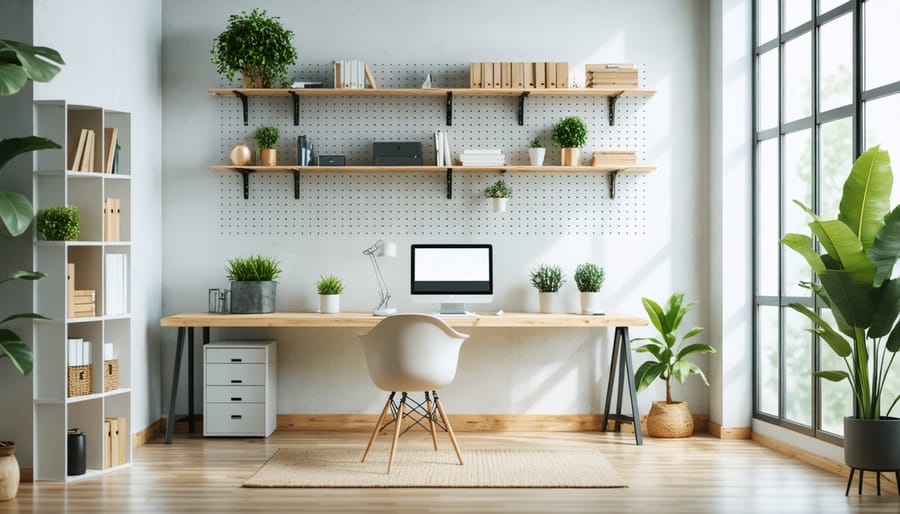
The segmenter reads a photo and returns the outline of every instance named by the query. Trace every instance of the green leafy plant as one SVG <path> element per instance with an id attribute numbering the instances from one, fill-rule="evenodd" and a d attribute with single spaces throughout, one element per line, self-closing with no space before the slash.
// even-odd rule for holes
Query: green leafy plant
<path id="1" fill-rule="evenodd" d="M 229 18 L 227 28 L 213 40 L 213 47 L 211 51 L 211 62 L 217 66 L 218 73 L 231 80 L 237 72 L 242 72 L 252 82 L 261 81 L 261 87 L 269 88 L 274 85 L 287 86 L 286 74 L 288 66 L 296 63 L 297 53 L 291 43 L 294 33 L 284 28 L 276 16 L 268 16 L 265 10 L 252 9 L 251 13 L 232 14 Z"/>
<path id="2" fill-rule="evenodd" d="M 491 198 L 507 198 L 511 197 L 512 193 L 512 189 L 501 179 L 492 184 L 485 189 L 484 193 L 486 197 Z"/>
<path id="3" fill-rule="evenodd" d="M 816 283 L 800 282 L 801 286 L 811 290 L 833 315 L 836 327 L 807 305 L 792 302 L 789 306 L 813 322 L 811 331 L 819 336 L 835 354 L 843 359 L 846 369 L 813 372 L 815 376 L 834 382 L 847 381 L 854 395 L 857 417 L 861 419 L 878 419 L 889 414 L 900 398 L 896 396 L 886 410 L 882 409 L 882 394 L 894 360 L 900 347 L 900 325 L 897 320 L 900 309 L 900 280 L 891 276 L 900 253 L 900 204 L 891 209 L 890 202 L 893 178 L 888 152 L 876 146 L 867 150 L 856 160 L 844 185 L 837 220 L 824 220 L 803 204 L 793 200 L 814 219 L 808 225 L 826 253 L 820 255 L 814 250 L 812 239 L 806 234 L 787 234 L 780 242 L 805 258 L 818 279 Z"/>
<path id="4" fill-rule="evenodd" d="M 701 369 L 686 357 L 696 353 L 715 353 L 714 349 L 709 345 L 698 343 L 688 345 L 684 342 L 702 332 L 703 327 L 693 327 L 679 340 L 677 333 L 680 324 L 684 317 L 696 303 L 683 304 L 683 293 L 678 292 L 673 294 L 668 301 L 666 310 L 653 300 L 642 297 L 642 302 L 652 324 L 660 334 L 660 338 L 636 338 L 631 341 L 649 341 L 635 349 L 638 352 L 651 354 L 654 358 L 643 363 L 634 374 L 638 392 L 645 389 L 656 379 L 660 378 L 666 382 L 666 403 L 673 403 L 671 392 L 671 381 L 673 377 L 682 385 L 690 374 L 698 374 L 707 386 L 708 381 Z"/>
<path id="5" fill-rule="evenodd" d="M 577 287 L 580 292 L 598 292 L 602 286 L 605 278 L 605 273 L 603 269 L 592 263 L 584 263 L 577 266 L 575 271 L 574 278 Z"/>
<path id="6" fill-rule="evenodd" d="M 316 282 L 316 287 L 319 295 L 334 295 L 341 294 L 345 287 L 341 279 L 333 275 L 321 275 Z"/>
<path id="7" fill-rule="evenodd" d="M 75 206 L 55 206 L 45 208 L 40 210 L 37 215 L 36 227 L 38 231 L 46 240 L 57 241 L 70 241 L 77 240 L 80 232 L 80 220 L 78 211 Z"/>
<path id="8" fill-rule="evenodd" d="M 28 80 L 46 82 L 55 77 L 64 61 L 57 51 L 44 47 L 36 47 L 19 42 L 0 39 L 0 96 L 8 96 L 16 93 L 24 87 Z M 5 237 L 16 237 L 24 233 L 33 221 L 33 205 L 22 193 L 11 191 L 0 191 L 0 221 L 9 235 L 1 234 Z M 8 359 L 21 375 L 28 375 L 33 368 L 33 354 L 31 349 L 14 330 L 0 327 L 0 360 Z M 39 150 L 61 148 L 58 144 L 48 139 L 34 136 L 0 140 L 0 172 L 10 160 L 20 155 Z M 0 284 L 15 280 L 38 280 L 46 275 L 40 272 L 19 270 L 9 273 Z M 0 325 L 19 319 L 51 319 L 36 313 L 10 314 L 0 321 Z M 5 299 L 9 295 L 0 295 Z"/>
<path id="9" fill-rule="evenodd" d="M 586 144 L 587 136 L 587 126 L 581 118 L 576 116 L 571 116 L 562 119 L 552 128 L 551 137 L 553 142 L 562 148 L 581 148 Z"/>
<path id="10" fill-rule="evenodd" d="M 258 146 L 261 149 L 274 148 L 280 136 L 278 129 L 273 126 L 267 125 L 258 128 L 254 136 Z"/>
<path id="11" fill-rule="evenodd" d="M 228 260 L 228 266 L 226 267 L 227 277 L 229 281 L 272 281 L 276 279 L 282 271 L 279 266 L 279 262 L 271 258 L 259 255 L 255 255 L 247 258 L 240 257 Z"/>
<path id="12" fill-rule="evenodd" d="M 543 148 L 543 145 L 540 136 L 535 136 L 530 142 L 528 146 L 530 148 Z"/>
<path id="13" fill-rule="evenodd" d="M 541 292 L 558 292 L 565 280 L 563 273 L 559 265 L 554 265 L 540 264 L 537 269 L 530 271 L 530 279 L 533 286 Z"/>

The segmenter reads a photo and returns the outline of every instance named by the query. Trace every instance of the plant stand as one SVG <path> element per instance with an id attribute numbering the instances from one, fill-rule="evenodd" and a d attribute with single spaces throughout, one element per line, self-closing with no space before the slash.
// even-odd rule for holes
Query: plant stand
<path id="1" fill-rule="evenodd" d="M 858 495 L 862 495 L 862 491 L 864 479 L 864 472 L 867 470 L 851 467 L 851 471 L 845 492 L 845 496 L 849 496 L 849 491 L 856 471 L 859 470 L 859 474 Z M 876 472 L 876 487 L 877 495 L 881 497 L 881 472 L 894 472 L 898 490 L 898 495 L 900 495 L 900 470 L 868 470 Z"/>

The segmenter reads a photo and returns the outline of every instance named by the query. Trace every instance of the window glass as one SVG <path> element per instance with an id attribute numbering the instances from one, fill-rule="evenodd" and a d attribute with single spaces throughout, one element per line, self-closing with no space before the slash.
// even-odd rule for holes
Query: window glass
<path id="1" fill-rule="evenodd" d="M 847 14 L 822 26 L 820 30 L 819 75 L 819 110 L 823 112 L 841 106 L 852 104 L 853 98 L 852 93 L 853 45 L 852 14 Z"/>
<path id="2" fill-rule="evenodd" d="M 845 118 L 821 125 L 819 152 L 820 166 L 819 205 L 818 214 L 825 219 L 837 219 L 844 183 L 852 168 L 853 162 L 853 133 L 852 118 Z"/>
<path id="3" fill-rule="evenodd" d="M 785 59 L 784 66 L 784 113 L 783 120 L 787 122 L 811 116 L 811 35 L 808 33 L 784 44 L 784 53 Z"/>
<path id="4" fill-rule="evenodd" d="M 823 14 L 828 12 L 833 9 L 847 2 L 847 0 L 819 0 L 818 4 L 819 4 L 818 10 L 819 14 Z"/>
<path id="5" fill-rule="evenodd" d="M 793 202 L 797 200 L 808 206 L 812 206 L 812 174 L 811 131 L 807 129 L 785 135 L 784 140 L 783 182 L 784 192 L 782 197 L 783 221 L 783 231 L 781 235 L 792 233 L 812 235 L 808 226 L 809 220 L 808 214 Z M 784 267 L 782 274 L 783 280 L 783 291 L 785 296 L 810 296 L 810 292 L 797 284 L 801 281 L 809 282 L 811 278 L 811 271 L 805 259 L 794 251 L 786 247 L 782 247 Z"/>
<path id="6" fill-rule="evenodd" d="M 775 38 L 778 34 L 778 0 L 759 0 L 757 3 L 757 32 L 758 44 L 762 44 Z"/>
<path id="7" fill-rule="evenodd" d="M 778 125 L 778 96 L 779 92 L 778 59 L 778 49 L 776 48 L 759 56 L 758 83 L 758 113 L 757 126 L 758 130 L 766 130 Z"/>
<path id="8" fill-rule="evenodd" d="M 812 397 L 811 393 L 812 377 L 812 337 L 808 329 L 812 328 L 811 323 L 806 317 L 789 308 L 784 308 L 783 313 L 785 320 L 784 364 L 786 369 L 784 398 L 785 406 L 785 418 L 806 426 L 812 426 Z"/>
<path id="9" fill-rule="evenodd" d="M 866 149 L 877 144 L 890 153 L 894 173 L 894 185 L 891 203 L 892 207 L 900 204 L 900 163 L 900 123 L 900 93 L 892 95 L 865 103 L 865 119 Z"/>
<path id="10" fill-rule="evenodd" d="M 778 212 L 779 171 L 778 160 L 778 138 L 774 138 L 760 142 L 758 152 L 758 174 L 756 215 L 757 219 L 757 294 L 763 296 L 778 296 L 778 268 L 781 236 Z"/>
<path id="11" fill-rule="evenodd" d="M 757 317 L 757 346 L 758 350 L 757 359 L 758 365 L 757 392 L 758 410 L 778 417 L 779 409 L 779 330 L 778 307 L 772 306 L 759 306 Z"/>
<path id="12" fill-rule="evenodd" d="M 900 60 L 897 55 L 900 44 L 900 28 L 897 23 L 900 19 L 900 0 L 870 0 L 864 3 L 865 65 L 865 89 L 870 89 L 887 84 L 900 81 Z"/>
<path id="13" fill-rule="evenodd" d="M 803 23 L 808 22 L 811 18 L 811 9 L 812 3 L 808 0 L 782 0 L 783 12 L 783 32 L 795 28 Z"/>
<path id="14" fill-rule="evenodd" d="M 818 379 L 821 392 L 821 429 L 836 435 L 843 436 L 843 417 L 853 414 L 853 398 L 849 383 L 845 381 L 839 382 L 833 382 L 823 379 Z M 847 370 L 843 359 L 835 354 L 826 343 L 820 340 L 819 344 L 820 354 L 820 370 Z M 821 318 L 829 322 L 837 331 L 838 329 L 830 309 L 824 309 L 819 312 Z"/>

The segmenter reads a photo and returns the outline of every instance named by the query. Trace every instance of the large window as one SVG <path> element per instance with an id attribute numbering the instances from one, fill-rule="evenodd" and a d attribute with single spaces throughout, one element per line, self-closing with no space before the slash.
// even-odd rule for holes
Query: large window
<path id="1" fill-rule="evenodd" d="M 809 217 L 794 201 L 800 201 L 827 219 L 836 218 L 843 184 L 856 156 L 875 143 L 892 153 L 897 171 L 900 163 L 900 61 L 895 54 L 900 46 L 900 0 L 754 0 L 754 8 L 754 241 L 755 253 L 754 316 L 754 416 L 823 439 L 837 441 L 842 434 L 842 417 L 853 413 L 849 385 L 816 379 L 810 374 L 817 369 L 842 369 L 842 363 L 810 331 L 810 322 L 787 306 L 795 301 L 817 309 L 824 318 L 832 316 L 801 283 L 815 279 L 804 260 L 777 242 L 788 231 L 812 236 L 807 225 Z M 900 393 L 900 380 L 887 384 L 886 398 Z M 900 183 L 895 188 L 893 204 L 900 203 Z"/>

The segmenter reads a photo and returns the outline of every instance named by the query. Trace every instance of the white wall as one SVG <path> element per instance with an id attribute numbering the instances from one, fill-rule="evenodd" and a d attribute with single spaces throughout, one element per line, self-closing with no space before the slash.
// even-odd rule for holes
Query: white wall
<path id="1" fill-rule="evenodd" d="M 577 263 L 592 260 L 606 267 L 605 304 L 608 310 L 641 314 L 640 296 L 663 299 L 677 289 L 701 304 L 685 323 L 705 325 L 709 322 L 708 176 L 708 3 L 703 1 L 573 1 L 556 10 L 543 2 L 495 2 L 457 1 L 427 8 L 412 0 L 388 2 L 268 2 L 263 6 L 296 33 L 294 42 L 303 63 L 321 63 L 348 57 L 383 63 L 463 63 L 496 60 L 644 63 L 650 87 L 660 92 L 646 103 L 648 162 L 660 168 L 646 179 L 646 232 L 640 235 L 579 237 L 493 237 L 498 255 L 497 301 L 488 309 L 537 310 L 536 292 L 528 286 L 528 270 L 541 262 L 557 262 L 571 273 Z M 311 283 L 319 273 L 332 272 L 348 276 L 351 285 L 342 301 L 344 310 L 368 310 L 375 299 L 374 281 L 361 251 L 379 237 L 280 237 L 226 238 L 219 233 L 218 177 L 207 166 L 225 161 L 218 148 L 219 108 L 224 99 L 211 98 L 205 90 L 222 83 L 208 57 L 213 38 L 224 29 L 228 15 L 252 8 L 243 2 L 231 1 L 163 2 L 163 234 L 163 314 L 206 309 L 206 288 L 223 286 L 225 258 L 252 252 L 274 255 L 286 265 L 279 289 L 279 306 L 312 310 L 317 303 Z M 584 413 L 601 411 L 607 370 L 596 363 L 609 361 L 608 337 L 582 331 L 552 330 L 495 332 L 477 329 L 463 349 L 459 375 L 445 397 L 457 413 Z M 213 337 L 274 336 L 279 340 L 279 413 L 377 412 L 381 396 L 367 378 L 359 347 L 352 331 L 213 331 Z M 382 263 L 401 310 L 423 309 L 408 301 L 408 257 Z M 709 412 L 709 391 L 693 377 L 687 387 L 675 387 L 677 397 L 688 400 L 696 414 Z M 167 400 L 175 330 L 163 331 L 163 397 Z M 661 383 L 639 395 L 643 411 L 665 393 Z M 177 411 L 186 412 L 186 395 L 182 388 Z M 569 281 L 570 309 L 575 307 L 575 289 Z M 414 241 L 401 236 L 396 239 L 399 249 Z M 508 119 L 497 122 L 498 131 L 510 123 Z M 651 335 L 651 331 L 640 329 L 633 336 Z"/>

